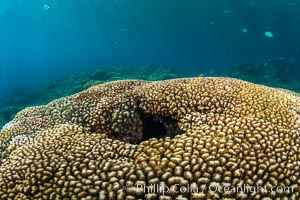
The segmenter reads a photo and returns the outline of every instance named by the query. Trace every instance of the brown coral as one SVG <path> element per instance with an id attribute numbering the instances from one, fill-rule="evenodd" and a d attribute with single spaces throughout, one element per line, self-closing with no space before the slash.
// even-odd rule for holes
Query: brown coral
<path id="1" fill-rule="evenodd" d="M 266 87 L 228 78 L 197 78 L 195 79 L 177 79 L 150 83 L 136 80 L 114 82 L 98 85 L 72 96 L 56 100 L 44 106 L 28 108 L 18 113 L 14 120 L 4 127 L 0 133 L 1 168 L 0 173 L 0 199 L 164 199 L 273 199 L 277 198 L 300 199 L 300 183 L 300 95 L 288 91 Z M 260 186 L 259 191 L 225 190 L 243 186 Z"/>

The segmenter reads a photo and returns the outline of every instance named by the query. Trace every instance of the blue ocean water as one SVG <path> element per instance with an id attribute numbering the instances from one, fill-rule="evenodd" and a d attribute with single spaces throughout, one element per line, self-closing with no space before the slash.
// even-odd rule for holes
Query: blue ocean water
<path id="1" fill-rule="evenodd" d="M 171 66 L 183 71 L 202 71 L 214 69 L 223 70 L 230 68 L 243 61 L 254 63 L 260 63 L 267 59 L 282 57 L 297 66 L 300 62 L 300 0 L 246 0 L 242 1 L 230 0 L 189 0 L 71 0 L 26 0 L 0 0 L 0 99 L 17 88 L 28 87 L 48 79 L 52 79 L 66 73 L 104 66 L 119 66 L 123 67 L 143 65 L 151 63 Z"/>

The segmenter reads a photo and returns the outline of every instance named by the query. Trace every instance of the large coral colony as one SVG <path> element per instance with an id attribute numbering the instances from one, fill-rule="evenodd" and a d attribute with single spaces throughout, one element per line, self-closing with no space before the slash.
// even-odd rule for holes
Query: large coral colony
<path id="1" fill-rule="evenodd" d="M 18 113 L 12 121 L 2 128 L 0 135 L 0 199 L 159 199 L 163 200 L 180 199 L 300 199 L 300 193 L 300 96 L 290 91 L 258 85 L 236 79 L 224 78 L 188 78 L 149 82 L 141 80 L 133 80 L 115 81 L 94 86 L 76 94 L 53 101 L 46 105 L 26 108 Z M 244 186 L 251 187 L 260 186 L 258 190 L 219 190 L 225 187 L 239 187 Z M 189 190 L 179 190 L 183 187 L 190 188 Z M 159 188 L 169 188 L 163 191 Z M 211 190 L 212 186 L 218 190 Z"/>

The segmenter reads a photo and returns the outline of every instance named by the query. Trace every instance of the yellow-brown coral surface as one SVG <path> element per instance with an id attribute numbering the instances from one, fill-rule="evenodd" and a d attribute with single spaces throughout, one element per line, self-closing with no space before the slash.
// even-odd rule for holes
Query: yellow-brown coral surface
<path id="1" fill-rule="evenodd" d="M 77 94 L 56 100 L 47 105 L 28 108 L 18 113 L 14 119 L 0 131 L 0 199 L 165 199 L 287 199 L 300 199 L 300 95 L 280 89 L 271 88 L 228 78 L 195 78 L 150 82 L 137 80 L 117 81 L 95 86 Z M 257 191 L 233 190 L 224 190 L 244 186 L 262 186 Z"/>

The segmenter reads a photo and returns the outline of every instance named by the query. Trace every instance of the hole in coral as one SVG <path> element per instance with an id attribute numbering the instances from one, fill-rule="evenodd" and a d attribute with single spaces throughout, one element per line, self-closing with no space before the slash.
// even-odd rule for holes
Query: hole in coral
<path id="1" fill-rule="evenodd" d="M 184 132 L 178 127 L 178 121 L 171 118 L 167 116 L 156 115 L 145 113 L 140 107 L 140 102 L 138 98 L 137 98 L 134 106 L 125 105 L 121 108 L 113 113 L 112 117 L 111 132 L 109 136 L 112 139 L 117 139 L 127 143 L 134 144 L 138 144 L 143 141 L 149 140 L 151 138 L 156 138 L 158 139 L 168 137 L 172 138 Z"/>
<path id="2" fill-rule="evenodd" d="M 183 132 L 178 126 L 178 121 L 174 120 L 169 117 L 159 116 L 157 115 L 145 114 L 140 110 L 139 109 L 139 114 L 141 119 L 143 123 L 142 133 L 142 138 L 139 142 L 145 141 L 151 138 L 157 138 L 157 139 L 161 138 L 170 137 L 172 138 L 179 134 L 182 134 Z"/>
<path id="3" fill-rule="evenodd" d="M 147 140 L 151 138 L 162 138 L 166 136 L 167 134 L 167 133 L 166 129 L 163 124 L 159 122 L 160 121 L 154 118 L 156 117 L 149 115 L 144 115 L 142 118 L 143 123 L 143 127 L 142 131 L 143 133 L 142 140 Z"/>

